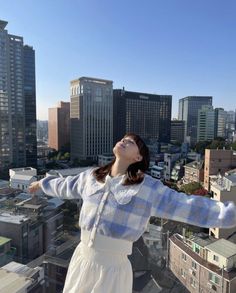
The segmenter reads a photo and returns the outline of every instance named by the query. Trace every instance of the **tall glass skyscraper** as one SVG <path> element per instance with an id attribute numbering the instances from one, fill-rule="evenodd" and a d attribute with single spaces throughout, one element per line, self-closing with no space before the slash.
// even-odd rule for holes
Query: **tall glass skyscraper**
<path id="1" fill-rule="evenodd" d="M 212 105 L 212 97 L 210 96 L 189 96 L 179 100 L 179 106 L 178 119 L 180 120 L 184 120 L 185 122 L 185 140 L 190 142 L 192 146 L 193 145 L 197 142 L 197 138 L 198 116 L 198 110 L 200 110 L 201 109 L 203 105 Z"/>
<path id="2" fill-rule="evenodd" d="M 36 166 L 37 161 L 36 142 L 36 120 L 35 85 L 35 63 L 34 50 L 30 47 L 24 45 L 22 37 L 9 34 L 6 29 L 7 21 L 0 21 L 0 171 L 6 172 L 9 167 L 19 167 L 28 165 Z"/>
<path id="3" fill-rule="evenodd" d="M 169 142 L 171 133 L 171 119 L 172 95 L 160 95 L 145 93 L 126 91 L 123 89 L 115 89 L 113 92 L 113 123 L 114 127 L 113 134 L 114 138 L 113 139 L 114 143 L 123 137 L 126 132 L 134 132 L 146 140 L 154 139 L 163 142 Z"/>

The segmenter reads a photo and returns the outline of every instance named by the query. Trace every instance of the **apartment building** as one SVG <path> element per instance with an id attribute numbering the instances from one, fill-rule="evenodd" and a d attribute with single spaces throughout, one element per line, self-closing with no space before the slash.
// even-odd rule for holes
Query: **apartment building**
<path id="1" fill-rule="evenodd" d="M 225 172 L 236 167 L 236 154 L 233 150 L 217 149 L 206 149 L 205 152 L 204 174 L 204 188 L 209 191 L 210 191 L 210 176 L 213 175 L 217 175 L 219 174 L 224 175 Z"/>
<path id="2" fill-rule="evenodd" d="M 0 20 L 0 62 L 1 66 L 0 75 L 0 171 L 7 173 L 9 166 L 20 167 L 27 165 L 33 166 L 37 166 L 37 152 L 36 129 L 36 97 L 35 74 L 35 52 L 33 48 L 24 44 L 23 37 L 15 35 L 9 34 L 6 28 L 8 23 L 7 21 Z"/>
<path id="3" fill-rule="evenodd" d="M 171 176 L 171 172 L 175 162 L 181 157 L 181 153 L 165 153 L 164 156 L 164 179 L 166 180 L 170 180 Z"/>
<path id="4" fill-rule="evenodd" d="M 194 161 L 184 165 L 184 172 L 183 183 L 186 184 L 194 182 L 202 183 L 204 180 L 204 161 L 202 160 L 198 161 Z"/>
<path id="5" fill-rule="evenodd" d="M 236 205 L 236 170 L 233 171 L 235 172 L 226 172 L 225 176 L 221 176 L 220 174 L 216 180 L 211 182 L 210 191 L 212 192 L 213 198 L 214 200 L 223 201 L 223 202 L 228 201 L 233 201 Z M 214 228 L 210 228 L 209 231 L 210 234 L 217 238 L 222 238 L 229 239 L 232 241 L 236 242 L 236 227 L 228 229 Z"/>
<path id="6" fill-rule="evenodd" d="M 8 192 L 2 199 L 0 207 L 0 235 L 12 240 L 11 244 L 15 249 L 15 256 L 14 260 L 24 263 L 39 256 L 48 249 L 61 234 L 63 230 L 63 214 L 61 208 L 64 202 L 57 198 L 52 198 L 48 200 L 47 198 L 37 197 L 32 198 L 29 194 L 19 194 L 15 197 L 13 192 Z"/>
<path id="7" fill-rule="evenodd" d="M 236 245 L 224 239 L 217 240 L 208 235 L 200 234 L 188 239 L 178 234 L 175 234 L 169 238 L 169 267 L 175 275 L 191 293 L 201 292 L 202 293 L 214 292 L 225 293 L 236 293 Z"/>

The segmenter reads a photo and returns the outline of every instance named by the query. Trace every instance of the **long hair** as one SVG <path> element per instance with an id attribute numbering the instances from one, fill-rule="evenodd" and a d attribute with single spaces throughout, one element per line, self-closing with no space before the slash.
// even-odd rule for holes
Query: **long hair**
<path id="1" fill-rule="evenodd" d="M 142 155 L 142 160 L 138 162 L 136 162 L 130 165 L 129 166 L 126 172 L 126 178 L 123 184 L 124 185 L 128 185 L 137 184 L 142 182 L 144 178 L 144 172 L 148 169 L 149 165 L 150 158 L 149 153 L 149 149 L 141 138 L 141 137 L 133 133 L 128 133 L 123 137 L 130 137 L 134 140 L 138 147 L 141 157 Z M 104 166 L 98 168 L 93 171 L 93 174 L 98 182 L 105 182 L 105 177 L 109 174 L 110 174 L 112 166 L 115 162 L 115 158 L 114 157 L 113 161 Z"/>

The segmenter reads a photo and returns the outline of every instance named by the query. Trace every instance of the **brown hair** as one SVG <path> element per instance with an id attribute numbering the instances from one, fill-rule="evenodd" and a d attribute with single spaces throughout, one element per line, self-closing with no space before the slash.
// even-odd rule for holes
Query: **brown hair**
<path id="1" fill-rule="evenodd" d="M 149 149 L 141 138 L 141 137 L 133 133 L 128 133 L 123 137 L 130 137 L 134 140 L 138 147 L 140 153 L 142 157 L 142 159 L 140 162 L 136 162 L 130 165 L 129 166 L 126 173 L 126 179 L 123 185 L 128 185 L 137 184 L 142 182 L 144 178 L 144 174 L 143 173 L 148 169 L 150 157 L 149 156 Z M 110 174 L 112 166 L 115 162 L 115 158 L 114 157 L 113 161 L 106 165 L 98 168 L 93 171 L 93 174 L 98 182 L 105 182 L 105 177 L 109 174 Z"/>

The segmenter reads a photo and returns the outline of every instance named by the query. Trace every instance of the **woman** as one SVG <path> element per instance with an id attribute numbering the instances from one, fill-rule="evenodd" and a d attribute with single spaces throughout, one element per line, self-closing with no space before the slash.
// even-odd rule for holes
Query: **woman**
<path id="1" fill-rule="evenodd" d="M 85 171 L 74 177 L 58 178 L 50 176 L 32 184 L 29 189 L 32 193 L 41 187 L 46 194 L 64 199 L 70 199 L 83 198 L 83 204 L 80 215 L 81 240 L 72 257 L 65 282 L 64 293 L 99 293 L 121 293 L 132 293 L 132 268 L 127 257 L 132 251 L 132 243 L 142 235 L 149 220 L 150 216 L 154 216 L 184 222 L 203 227 L 217 227 L 228 228 L 236 226 L 236 212 L 235 205 L 231 202 L 223 203 L 199 196 L 189 196 L 175 191 L 165 186 L 158 180 L 143 173 L 149 168 L 149 151 L 145 144 L 139 136 L 129 132 L 113 148 L 115 159 L 106 166 Z"/>

